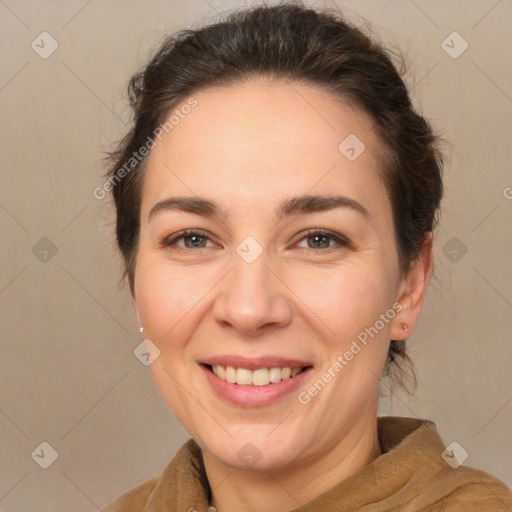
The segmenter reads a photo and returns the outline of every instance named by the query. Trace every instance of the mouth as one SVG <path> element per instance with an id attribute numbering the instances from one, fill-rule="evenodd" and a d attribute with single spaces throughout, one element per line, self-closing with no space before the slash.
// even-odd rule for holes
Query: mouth
<path id="1" fill-rule="evenodd" d="M 223 357 L 221 362 L 213 359 L 199 364 L 209 388 L 218 398 L 229 404 L 248 409 L 265 407 L 280 403 L 283 400 L 290 400 L 298 389 L 306 385 L 311 376 L 313 369 L 313 365 L 303 362 L 280 359 L 250 360 L 231 357 Z"/>
<path id="2" fill-rule="evenodd" d="M 312 362 L 303 360 L 286 358 L 278 356 L 262 356 L 251 358 L 230 354 L 213 356 L 201 361 L 197 361 L 206 380 L 207 386 L 218 398 L 227 403 L 245 408 L 264 407 L 279 403 L 283 400 L 289 401 L 298 388 L 305 386 L 311 377 L 314 367 Z"/>
<path id="3" fill-rule="evenodd" d="M 201 363 L 205 368 L 223 381 L 240 386 L 250 386 L 261 387 L 279 383 L 286 380 L 295 378 L 311 368 L 313 365 L 295 366 L 277 366 L 261 367 L 254 369 L 226 365 Z"/>

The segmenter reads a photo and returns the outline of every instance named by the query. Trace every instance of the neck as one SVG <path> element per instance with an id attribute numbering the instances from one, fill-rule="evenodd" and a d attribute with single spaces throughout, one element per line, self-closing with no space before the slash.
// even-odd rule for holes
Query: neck
<path id="1" fill-rule="evenodd" d="M 220 512 L 255 512 L 263 510 L 267 512 L 287 512 L 307 503 L 324 492 L 350 477 L 377 458 L 381 453 L 377 430 L 376 414 L 371 419 L 365 418 L 334 446 L 314 459 L 285 469 L 278 469 L 267 471 L 246 471 L 235 469 L 226 465 L 205 451 L 203 453 L 205 468 L 212 493 L 211 504 Z"/>

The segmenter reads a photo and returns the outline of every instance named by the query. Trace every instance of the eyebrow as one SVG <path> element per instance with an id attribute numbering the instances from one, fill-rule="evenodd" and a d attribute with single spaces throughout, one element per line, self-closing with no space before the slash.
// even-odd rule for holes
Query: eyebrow
<path id="1" fill-rule="evenodd" d="M 302 195 L 304 196 L 293 197 L 285 200 L 278 205 L 275 212 L 275 221 L 278 222 L 285 218 L 293 215 L 308 214 L 318 212 L 331 210 L 337 208 L 348 208 L 363 215 L 367 220 L 371 219 L 369 211 L 361 204 L 355 200 L 345 196 L 337 195 Z M 159 213 L 172 211 L 185 212 L 207 217 L 217 217 L 223 220 L 227 217 L 228 212 L 215 202 L 200 196 L 194 196 L 192 197 L 174 197 L 165 199 L 158 202 L 151 208 L 147 220 L 148 222 Z"/>

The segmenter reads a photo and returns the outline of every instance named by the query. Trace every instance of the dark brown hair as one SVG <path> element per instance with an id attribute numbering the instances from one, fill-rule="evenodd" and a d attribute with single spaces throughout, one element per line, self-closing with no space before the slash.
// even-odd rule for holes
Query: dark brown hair
<path id="1" fill-rule="evenodd" d="M 123 280 L 127 276 L 132 294 L 140 223 L 140 208 L 145 159 L 135 162 L 130 160 L 147 142 L 155 138 L 154 131 L 164 122 L 172 109 L 194 93 L 212 86 L 229 85 L 256 77 L 299 82 L 319 87 L 360 109 L 372 118 L 383 152 L 380 174 L 391 200 L 397 251 L 401 272 L 404 276 L 418 257 L 426 235 L 435 228 L 442 194 L 442 155 L 438 147 L 440 137 L 434 134 L 429 122 L 413 109 L 407 89 L 401 77 L 405 66 L 402 58 L 400 71 L 393 65 L 392 52 L 336 12 L 314 10 L 306 7 L 299 1 L 290 1 L 274 6 L 263 5 L 231 13 L 218 22 L 193 30 L 183 30 L 166 38 L 146 66 L 132 77 L 127 88 L 133 116 L 132 128 L 107 157 L 108 167 L 106 175 L 116 208 L 116 229 L 117 243 L 124 262 Z M 404 340 L 391 340 L 385 371 L 403 385 L 403 370 L 408 366 L 416 383 L 412 362 L 406 353 Z M 396 374 L 389 371 L 396 365 L 401 371 Z M 131 167 L 126 173 L 126 164 L 129 160 Z M 125 173 L 118 172 L 124 165 Z"/>

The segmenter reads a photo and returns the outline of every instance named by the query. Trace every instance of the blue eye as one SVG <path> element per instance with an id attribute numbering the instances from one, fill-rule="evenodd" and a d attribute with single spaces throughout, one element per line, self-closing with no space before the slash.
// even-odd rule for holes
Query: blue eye
<path id="1" fill-rule="evenodd" d="M 326 248 L 331 249 L 333 246 L 329 244 L 330 241 L 334 241 L 336 246 L 337 245 L 345 247 L 349 245 L 349 242 L 344 238 L 331 232 L 324 230 L 314 230 L 306 233 L 301 240 L 306 240 L 310 239 L 314 240 L 312 245 L 308 244 L 308 248 L 310 248 L 315 251 Z M 323 245 L 327 239 L 327 246 Z"/>
<path id="2" fill-rule="evenodd" d="M 204 245 L 200 239 L 204 240 L 209 239 L 205 232 L 196 230 L 187 230 L 182 232 L 177 236 L 171 239 L 165 239 L 161 244 L 162 247 L 168 247 L 176 244 L 176 242 L 183 240 L 185 241 L 185 248 L 180 250 L 188 250 L 196 248 L 204 248 Z M 191 245 L 187 245 L 187 240 L 191 240 Z"/>
<path id="3" fill-rule="evenodd" d="M 166 248 L 174 246 L 180 251 L 189 252 L 195 249 L 202 249 L 206 247 L 207 240 L 210 240 L 206 232 L 199 230 L 185 230 L 174 237 L 164 239 L 160 244 L 161 247 Z M 312 239 L 314 243 L 308 245 L 307 249 L 311 249 L 314 252 L 321 252 L 325 249 L 331 249 L 336 246 L 346 247 L 350 245 L 350 242 L 341 236 L 326 230 L 316 229 L 305 233 L 299 242 L 305 240 Z M 183 240 L 185 247 L 177 246 L 177 243 Z M 327 240 L 327 246 L 325 244 Z"/>

